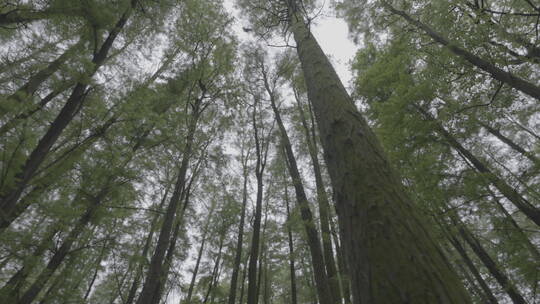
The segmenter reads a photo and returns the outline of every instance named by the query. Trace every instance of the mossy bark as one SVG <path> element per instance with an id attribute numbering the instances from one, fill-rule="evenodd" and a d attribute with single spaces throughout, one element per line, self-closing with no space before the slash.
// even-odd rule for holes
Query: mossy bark
<path id="1" fill-rule="evenodd" d="M 378 140 L 356 108 L 329 61 L 302 19 L 293 15 L 290 19 L 290 26 L 294 36 L 308 91 L 308 96 L 315 113 L 325 157 L 336 199 L 339 224 L 352 282 L 353 303 L 470 303 L 469 297 L 455 273 L 444 260 L 441 252 L 417 214 L 416 208 L 405 192 L 399 178 L 390 165 Z"/>

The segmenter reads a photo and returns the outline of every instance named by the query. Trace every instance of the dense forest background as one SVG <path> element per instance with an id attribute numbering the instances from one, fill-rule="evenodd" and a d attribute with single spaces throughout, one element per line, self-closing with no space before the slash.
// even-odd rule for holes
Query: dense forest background
<path id="1" fill-rule="evenodd" d="M 314 303 L 540 303 L 540 3 L 535 0 L 454 0 L 450 1 L 344 0 L 328 2 L 312 0 L 236 0 L 240 21 L 217 0 L 0 0 L 0 303 L 180 303 Z M 353 93 L 349 95 L 310 30 L 325 7 L 346 21 L 359 50 L 351 64 Z M 241 22 L 243 33 L 231 30 Z"/>

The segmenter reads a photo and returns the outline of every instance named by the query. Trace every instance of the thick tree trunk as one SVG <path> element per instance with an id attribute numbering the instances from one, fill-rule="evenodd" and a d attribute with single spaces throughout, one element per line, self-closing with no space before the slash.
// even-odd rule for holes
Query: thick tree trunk
<path id="1" fill-rule="evenodd" d="M 328 278 L 325 269 L 325 264 L 321 245 L 313 218 L 305 192 L 290 141 L 275 102 L 274 94 L 270 89 L 267 82 L 265 81 L 266 86 L 270 99 L 275 118 L 281 133 L 281 140 L 284 150 L 284 155 L 286 159 L 288 169 L 295 191 L 297 203 L 300 209 L 302 220 L 306 234 L 314 271 L 318 295 L 321 304 L 337 303 L 339 299 L 333 298 L 332 295 L 336 293 L 331 291 Z M 262 77 L 266 80 L 266 75 Z"/>
<path id="2" fill-rule="evenodd" d="M 526 199 L 522 196 L 512 187 L 492 172 L 490 168 L 468 150 L 459 143 L 455 137 L 451 134 L 428 112 L 419 106 L 413 105 L 422 115 L 424 118 L 432 123 L 437 133 L 441 135 L 448 143 L 451 146 L 456 150 L 467 160 L 495 187 L 511 202 L 533 222 L 540 226 L 540 210 L 533 205 Z"/>
<path id="3" fill-rule="evenodd" d="M 285 197 L 284 197 L 286 204 L 287 225 L 287 230 L 289 250 L 289 264 L 290 272 L 291 294 L 291 304 L 298 304 L 297 295 L 296 280 L 295 265 L 295 261 L 293 239 L 291 225 L 291 219 L 289 202 L 288 189 L 287 185 L 285 183 Z"/>
<path id="4" fill-rule="evenodd" d="M 497 67 L 491 63 L 456 45 L 455 43 L 451 42 L 435 31 L 426 25 L 417 20 L 414 19 L 406 13 L 396 9 L 383 0 L 384 5 L 387 9 L 394 14 L 403 17 L 408 22 L 424 32 L 434 40 L 440 44 L 448 48 L 451 52 L 467 61 L 482 70 L 490 74 L 493 78 L 506 84 L 513 88 L 522 92 L 530 96 L 540 100 L 540 89 L 537 85 L 533 84 Z"/>
<path id="5" fill-rule="evenodd" d="M 26 187 L 50 151 L 52 147 L 58 139 L 64 130 L 79 111 L 85 100 L 87 93 L 88 83 L 77 83 L 66 103 L 45 134 L 40 140 L 16 176 L 16 181 L 13 186 L 1 190 L 0 197 L 0 212 L 8 216 L 15 208 L 20 197 Z M 111 48 L 114 42 L 127 22 L 137 1 L 132 0 L 131 5 L 124 13 L 111 31 L 99 50 L 94 56 L 92 60 L 93 65 L 91 71 L 88 72 L 89 77 L 93 76 L 104 63 Z"/>
<path id="6" fill-rule="evenodd" d="M 354 104 L 327 58 L 299 15 L 293 14 L 290 19 L 290 27 L 293 32 L 307 87 L 309 99 L 313 106 L 337 205 L 338 219 L 351 276 L 354 303 L 470 303 L 469 297 L 455 273 L 445 262 L 431 236 L 418 216 L 414 205 L 404 190 L 400 180 L 390 165 L 378 140 L 356 108 Z M 289 10 L 297 12 L 291 0 Z"/>

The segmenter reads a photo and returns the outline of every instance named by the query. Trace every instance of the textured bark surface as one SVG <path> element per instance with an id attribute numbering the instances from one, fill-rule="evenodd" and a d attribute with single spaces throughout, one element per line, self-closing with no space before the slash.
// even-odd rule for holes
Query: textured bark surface
<path id="1" fill-rule="evenodd" d="M 390 166 L 376 137 L 358 111 L 330 63 L 302 20 L 293 16 L 290 21 L 308 90 L 308 96 L 313 107 L 336 200 L 340 229 L 351 275 L 354 304 L 368 303 L 470 303 L 468 295 L 454 272 L 444 260 L 439 249 L 417 216 L 415 207 L 406 194 L 397 175 Z"/>

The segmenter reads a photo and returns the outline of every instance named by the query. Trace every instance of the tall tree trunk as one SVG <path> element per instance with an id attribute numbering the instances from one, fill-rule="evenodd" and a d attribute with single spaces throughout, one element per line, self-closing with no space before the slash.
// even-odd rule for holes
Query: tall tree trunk
<path id="1" fill-rule="evenodd" d="M 249 254 L 248 256 L 247 254 L 246 259 L 243 265 L 242 274 L 241 287 L 240 292 L 239 303 L 242 304 L 243 302 L 245 291 L 245 282 L 247 273 Z"/>
<path id="2" fill-rule="evenodd" d="M 209 231 L 210 219 L 212 216 L 214 209 L 214 201 L 213 201 L 207 217 L 205 225 L 203 229 L 203 233 L 202 238 L 200 245 L 196 262 L 192 275 L 187 295 L 184 301 L 185 304 L 190 304 L 198 272 L 200 264 L 201 259 L 203 254 L 208 232 Z M 182 304 L 182 302 L 179 303 Z"/>
<path id="3" fill-rule="evenodd" d="M 130 288 L 126 299 L 125 304 L 132 304 L 135 298 L 137 290 L 139 286 L 140 281 L 144 266 L 144 263 L 140 262 L 136 270 L 134 278 Z M 146 261 L 156 229 L 156 224 L 160 216 L 156 213 L 152 219 L 150 225 L 150 229 L 142 249 L 140 256 Z M 158 210 L 162 210 L 164 204 L 165 204 L 170 189 L 170 185 L 166 189 L 158 208 Z"/>
<path id="4" fill-rule="evenodd" d="M 252 121 L 254 132 L 255 145 L 257 158 L 256 163 L 255 173 L 257 181 L 257 188 L 255 209 L 250 253 L 249 257 L 248 274 L 247 304 L 258 304 L 257 281 L 257 262 L 259 254 L 262 211 L 263 189 L 263 175 L 266 164 L 267 144 L 265 148 L 260 136 L 263 136 L 259 132 L 256 115 L 257 115 L 258 98 L 255 98 L 255 102 L 252 114 Z"/>
<path id="5" fill-rule="evenodd" d="M 336 250 L 336 253 L 339 270 L 340 280 L 342 291 L 343 297 L 345 304 L 350 304 L 351 302 L 350 281 L 348 271 L 348 267 L 346 263 L 345 254 L 343 251 L 341 244 L 340 246 L 339 236 L 336 230 L 334 222 L 331 219 L 330 222 L 331 230 Z"/>
<path id="6" fill-rule="evenodd" d="M 235 256 L 232 275 L 231 276 L 230 287 L 229 291 L 228 304 L 235 304 L 238 275 L 238 273 L 240 268 L 242 253 L 245 220 L 247 200 L 247 193 L 248 171 L 247 163 L 249 154 L 249 152 L 245 156 L 242 151 L 243 180 L 242 197 L 242 208 L 241 212 L 240 219 Z"/>
<path id="7" fill-rule="evenodd" d="M 100 253 L 96 260 L 96 264 L 93 275 L 87 288 L 85 294 L 83 298 L 84 301 L 87 301 L 88 298 L 93 288 L 93 287 L 98 275 L 102 260 L 104 259 L 106 250 L 107 248 L 107 242 L 108 244 L 107 240 L 102 247 L 100 251 Z"/>
<path id="8" fill-rule="evenodd" d="M 473 275 L 480 286 L 483 292 L 482 294 L 485 298 L 486 303 L 497 304 L 498 302 L 496 298 L 476 267 L 467 253 L 465 249 L 461 244 L 458 239 L 453 236 L 449 236 L 450 242 L 462 258 L 470 272 Z"/>
<path id="9" fill-rule="evenodd" d="M 7 294 L 14 290 L 21 290 L 23 285 L 28 277 L 36 266 L 39 259 L 45 252 L 48 249 L 53 245 L 52 241 L 55 235 L 60 231 L 54 223 L 48 230 L 49 230 L 44 236 L 41 241 L 36 248 L 29 258 L 23 261 L 23 266 L 13 275 L 10 278 L 0 290 L 0 295 Z"/>
<path id="10" fill-rule="evenodd" d="M 397 10 L 385 1 L 381 1 L 387 9 L 394 14 L 403 17 L 407 22 L 423 31 L 435 41 L 444 46 L 453 53 L 467 61 L 478 68 L 490 74 L 493 78 L 506 84 L 513 88 L 522 92 L 530 96 L 540 100 L 540 87 L 499 68 L 487 61 L 460 47 L 456 44 L 450 41 L 423 23 L 413 18 L 403 11 Z"/>
<path id="11" fill-rule="evenodd" d="M 306 234 L 314 271 L 318 295 L 321 304 L 337 303 L 339 301 L 331 296 L 335 293 L 331 291 L 327 275 L 325 269 L 325 265 L 321 245 L 313 218 L 305 192 L 290 141 L 278 110 L 276 104 L 273 92 L 268 85 L 264 71 L 263 72 L 263 77 L 265 80 L 265 86 L 270 96 L 271 106 L 273 110 L 275 118 L 281 133 L 281 140 L 284 150 L 284 155 L 286 159 L 288 170 L 294 186 L 297 202 L 300 209 L 302 220 Z"/>
<path id="12" fill-rule="evenodd" d="M 184 149 L 184 154 L 178 174 L 173 193 L 168 205 L 160 232 L 155 250 L 150 263 L 142 290 L 136 303 L 139 304 L 153 304 L 160 300 L 154 298 L 155 293 L 162 280 L 164 280 L 164 260 L 167 249 L 170 243 L 173 227 L 180 202 L 182 193 L 185 186 L 186 175 L 193 148 L 195 132 L 197 126 L 197 122 L 200 114 L 199 110 L 201 104 L 202 98 L 198 98 L 195 103 L 195 108 L 188 128 L 188 132 Z"/>
<path id="13" fill-rule="evenodd" d="M 398 176 L 391 167 L 379 142 L 355 106 L 328 59 L 310 32 L 296 6 L 296 1 L 289 1 L 290 27 L 294 35 L 308 93 L 316 117 L 323 148 L 336 199 L 338 216 L 344 249 L 346 253 L 351 276 L 354 303 L 469 303 L 470 299 L 457 276 L 445 261 L 434 241 L 417 214 L 416 208 L 406 193 Z"/>
<path id="14" fill-rule="evenodd" d="M 15 208 L 18 200 L 26 187 L 35 174 L 41 164 L 45 159 L 49 152 L 64 130 L 79 111 L 85 100 L 87 93 L 88 84 L 80 82 L 75 85 L 71 94 L 66 103 L 45 134 L 39 141 L 37 145 L 25 162 L 16 175 L 16 182 L 11 186 L 1 190 L 0 197 L 0 211 L 4 214 L 9 215 Z M 138 0 L 132 0 L 130 7 L 126 10 L 110 32 L 107 38 L 99 50 L 94 56 L 92 60 L 92 69 L 88 73 L 89 77 L 93 76 L 104 63 L 111 48 L 114 42 L 127 22 L 137 1 Z"/>
<path id="15" fill-rule="evenodd" d="M 448 143 L 451 146 L 456 150 L 467 160 L 494 186 L 510 201 L 533 222 L 540 226 L 540 210 L 533 205 L 526 199 L 522 196 L 512 187 L 492 172 L 490 168 L 459 143 L 455 137 L 451 134 L 429 113 L 418 105 L 413 105 L 422 115 L 424 118 L 432 123 L 437 133 L 441 135 Z"/>
<path id="16" fill-rule="evenodd" d="M 220 237 L 219 244 L 218 254 L 211 274 L 211 280 L 210 280 L 208 288 L 202 303 L 206 304 L 210 298 L 210 296 L 216 283 L 217 283 L 217 279 L 220 265 L 224 239 L 225 237 L 225 233 L 222 233 Z"/>
<path id="17" fill-rule="evenodd" d="M 501 286 L 515 304 L 525 304 L 527 303 L 523 297 L 510 280 L 505 273 L 500 270 L 496 263 L 487 252 L 480 243 L 465 226 L 455 215 L 451 215 L 452 224 L 456 227 L 460 235 L 471 248 L 484 265 Z"/>
<path id="18" fill-rule="evenodd" d="M 290 272 L 291 294 L 291 304 L 298 304 L 297 297 L 296 279 L 295 268 L 295 262 L 294 249 L 292 233 L 291 224 L 291 219 L 289 202 L 288 189 L 287 185 L 285 183 L 285 196 L 284 198 L 286 203 L 287 227 L 288 242 L 289 248 L 289 264 Z"/>
<path id="19" fill-rule="evenodd" d="M 334 303 L 341 302 L 342 295 L 340 294 L 339 281 L 332 245 L 329 219 L 330 213 L 329 203 L 322 176 L 322 172 L 318 157 L 318 153 L 316 135 L 313 122 L 311 128 L 309 127 L 305 117 L 299 95 L 295 90 L 294 95 L 297 102 L 301 120 L 305 135 L 309 153 L 312 163 L 315 178 L 317 193 L 317 200 L 319 209 L 322 243 L 324 258 L 329 285 L 330 290 L 332 294 Z"/>

